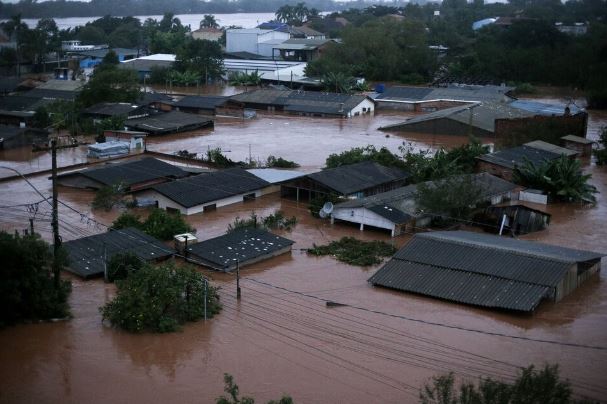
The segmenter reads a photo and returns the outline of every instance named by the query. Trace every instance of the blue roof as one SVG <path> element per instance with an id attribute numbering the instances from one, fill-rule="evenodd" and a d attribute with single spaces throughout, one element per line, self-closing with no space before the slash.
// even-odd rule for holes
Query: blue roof
<path id="1" fill-rule="evenodd" d="M 563 115 L 565 111 L 566 105 L 560 104 L 553 104 L 543 103 L 535 101 L 523 100 L 517 100 L 508 104 L 512 107 L 520 109 L 537 114 L 544 115 Z M 582 109 L 573 104 L 568 104 L 571 114 L 576 114 L 583 111 Z"/>

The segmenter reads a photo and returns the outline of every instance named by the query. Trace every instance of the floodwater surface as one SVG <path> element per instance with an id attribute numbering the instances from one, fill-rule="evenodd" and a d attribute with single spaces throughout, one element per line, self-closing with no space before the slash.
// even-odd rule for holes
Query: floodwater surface
<path id="1" fill-rule="evenodd" d="M 381 239 L 402 246 L 411 236 L 405 235 L 391 240 L 387 232 L 368 230 L 360 232 L 357 227 L 311 218 L 305 204 L 269 195 L 255 200 L 188 217 L 201 240 L 221 235 L 236 216 L 266 215 L 279 209 L 300 219 L 294 230 L 280 234 L 295 241 L 292 253 L 244 268 L 241 272 L 242 300 L 236 301 L 234 275 L 205 272 L 220 289 L 223 311 L 211 320 L 188 324 L 180 332 L 164 335 L 132 335 L 102 324 L 98 308 L 115 296 L 115 287 L 100 280 L 83 281 L 74 278 L 70 302 L 73 318 L 65 322 L 17 325 L 0 331 L 0 402 L 76 403 L 191 402 L 210 403 L 223 392 L 223 373 L 233 374 L 242 394 L 264 402 L 288 393 L 299 403 L 417 403 L 419 389 L 431 376 L 453 371 L 460 380 L 476 381 L 482 375 L 511 381 L 519 368 L 531 364 L 558 363 L 564 377 L 570 379 L 576 395 L 607 400 L 607 289 L 604 270 L 559 303 L 544 302 L 532 316 L 485 310 L 370 286 L 366 280 L 380 267 L 361 268 L 339 263 L 331 257 L 310 257 L 304 249 L 349 235 L 368 240 Z M 368 144 L 396 149 L 406 139 L 377 132 L 377 126 L 403 117 L 381 116 L 343 121 L 270 117 L 222 125 L 193 137 L 178 135 L 151 141 L 150 149 L 171 152 L 182 149 L 203 153 L 208 147 L 222 147 L 233 160 L 248 159 L 250 143 L 252 158 L 262 160 L 272 153 L 300 163 L 304 169 L 319 169 L 328 154 Z M 550 228 L 524 238 L 607 253 L 607 169 L 591 165 L 586 167 L 601 193 L 595 206 L 557 204 L 549 207 L 552 218 Z M 90 211 L 91 193 L 61 187 L 59 199 L 75 209 L 60 207 L 64 240 L 105 230 L 90 219 L 109 224 L 120 212 Z M 36 214 L 35 227 L 49 240 L 48 204 L 41 204 L 0 210 L 0 228 L 7 230 L 27 228 L 27 219 Z M 1 183 L 0 205 L 31 204 L 42 199 L 21 180 Z M 51 193 L 47 175 L 30 178 L 45 196 Z M 416 147 L 432 147 L 431 141 L 424 144 L 416 137 Z M 347 306 L 326 307 L 327 299 Z M 464 141 L 454 137 L 453 144 Z"/>

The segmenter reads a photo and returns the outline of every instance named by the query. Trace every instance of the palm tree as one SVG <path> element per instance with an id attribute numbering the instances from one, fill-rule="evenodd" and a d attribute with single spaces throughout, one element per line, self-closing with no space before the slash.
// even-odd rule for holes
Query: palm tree
<path id="1" fill-rule="evenodd" d="M 304 2 L 300 2 L 293 8 L 294 18 L 293 17 L 293 22 L 298 24 L 299 25 L 303 24 L 307 19 L 309 15 L 309 11 Z"/>
<path id="2" fill-rule="evenodd" d="M 293 20 L 294 16 L 295 16 L 294 7 L 289 5 L 284 5 L 279 8 L 275 13 L 276 20 L 280 22 L 284 22 L 287 23 Z"/>
<path id="3" fill-rule="evenodd" d="M 199 28 L 219 28 L 219 25 L 217 21 L 214 16 L 215 15 L 209 15 L 205 14 L 203 17 L 203 21 L 202 19 L 200 22 Z"/>

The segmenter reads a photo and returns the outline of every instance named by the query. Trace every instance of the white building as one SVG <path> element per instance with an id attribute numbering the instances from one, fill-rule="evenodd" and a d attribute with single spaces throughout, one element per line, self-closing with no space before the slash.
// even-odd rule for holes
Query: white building
<path id="1" fill-rule="evenodd" d="M 251 29 L 230 29 L 226 31 L 226 52 L 230 53 L 241 52 L 246 52 L 268 57 L 272 57 L 272 53 L 273 47 L 289 39 L 291 34 L 274 30 L 265 30 L 257 28 Z"/>

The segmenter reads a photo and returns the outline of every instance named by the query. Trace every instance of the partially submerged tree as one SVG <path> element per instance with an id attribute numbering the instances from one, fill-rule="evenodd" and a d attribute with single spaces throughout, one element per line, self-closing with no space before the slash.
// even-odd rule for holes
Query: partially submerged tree
<path id="1" fill-rule="evenodd" d="M 286 217 L 282 211 L 276 211 L 276 212 L 265 217 L 261 216 L 258 217 L 255 213 L 252 213 L 248 219 L 241 219 L 240 217 L 236 217 L 233 223 L 229 224 L 226 232 L 230 233 L 236 230 L 244 228 L 259 228 L 269 230 L 285 230 L 290 231 L 297 223 L 297 218 L 294 216 L 290 217 Z"/>
<path id="2" fill-rule="evenodd" d="M 141 220 L 140 216 L 129 212 L 122 213 L 112 224 L 112 229 L 119 229 L 133 227 L 138 229 L 153 237 L 162 240 L 172 240 L 174 235 L 189 232 L 195 232 L 194 228 L 187 224 L 180 213 L 169 213 L 161 209 L 154 208 L 145 221 Z"/>
<path id="3" fill-rule="evenodd" d="M 156 267 L 149 265 L 144 265 L 140 270 L 130 273 L 127 278 L 116 282 L 118 288 L 116 297 L 100 309 L 104 320 L 108 320 L 114 325 L 128 331 L 137 333 L 146 331 L 163 333 L 176 331 L 185 323 L 189 321 L 197 321 L 205 316 L 205 280 L 202 274 L 191 267 L 177 267 L 170 265 L 163 265 Z M 206 311 L 207 318 L 211 318 L 222 310 L 216 288 L 208 284 L 206 292 Z"/>
<path id="4" fill-rule="evenodd" d="M 102 209 L 108 211 L 110 211 L 113 207 L 123 205 L 124 203 L 125 189 L 125 185 L 121 183 L 105 186 L 104 186 L 97 190 L 95 194 L 95 197 L 92 203 L 92 209 Z"/>
<path id="5" fill-rule="evenodd" d="M 21 236 L 0 231 L 0 295 L 0 326 L 11 324 L 23 320 L 38 319 L 62 318 L 69 315 L 68 297 L 71 290 L 71 282 L 62 280 L 57 288 L 53 280 L 52 265 L 53 259 L 50 246 L 37 235 L 31 235 Z M 60 265 L 64 265 L 67 259 L 63 258 L 59 260 Z"/>
<path id="6" fill-rule="evenodd" d="M 234 381 L 233 376 L 227 373 L 224 373 L 224 390 L 229 396 L 221 396 L 216 399 L 216 404 L 254 404 L 255 402 L 254 398 L 246 396 L 239 397 L 239 389 L 238 385 Z M 279 400 L 271 400 L 266 404 L 293 404 L 293 400 L 289 395 L 285 395 Z"/>
<path id="7" fill-rule="evenodd" d="M 107 264 L 108 280 L 112 282 L 125 279 L 131 274 L 141 269 L 145 264 L 136 254 L 129 252 L 127 253 L 117 254 L 112 257 Z"/>
<path id="8" fill-rule="evenodd" d="M 418 183 L 415 198 L 418 211 L 451 220 L 469 219 L 476 205 L 481 201 L 482 189 L 474 180 L 473 175 L 460 175 L 456 176 L 451 176 L 437 181 Z"/>
<path id="9" fill-rule="evenodd" d="M 340 261 L 347 263 L 351 265 L 364 266 L 375 265 L 380 263 L 383 257 L 387 257 L 393 255 L 396 251 L 395 247 L 383 241 L 368 241 L 370 242 L 361 241 L 352 237 L 344 237 L 338 241 L 334 241 L 326 245 L 321 246 L 313 245 L 313 248 L 307 250 L 308 254 L 320 256 L 325 255 L 329 255 L 333 256 Z"/>
<path id="10" fill-rule="evenodd" d="M 572 397 L 572 390 L 569 382 L 561 380 L 557 365 L 547 365 L 539 370 L 532 366 L 524 368 L 513 383 L 508 383 L 490 378 L 481 377 L 477 385 L 465 381 L 456 387 L 453 373 L 434 377 L 431 383 L 424 386 L 420 392 L 420 404 L 473 404 L 496 403 L 512 404 L 535 403 L 571 404 L 580 403 L 590 403 L 594 401 L 582 400 L 577 400 Z"/>
<path id="11" fill-rule="evenodd" d="M 584 174 L 582 170 L 580 161 L 576 159 L 571 159 L 563 155 L 558 159 L 547 161 L 537 164 L 527 160 L 522 166 L 515 167 L 513 174 L 513 178 L 514 182 L 521 185 L 546 191 L 549 197 L 554 200 L 569 202 L 586 202 L 595 203 L 596 201 L 594 194 L 598 193 L 597 188 L 587 182 L 592 178 L 592 174 Z"/>

